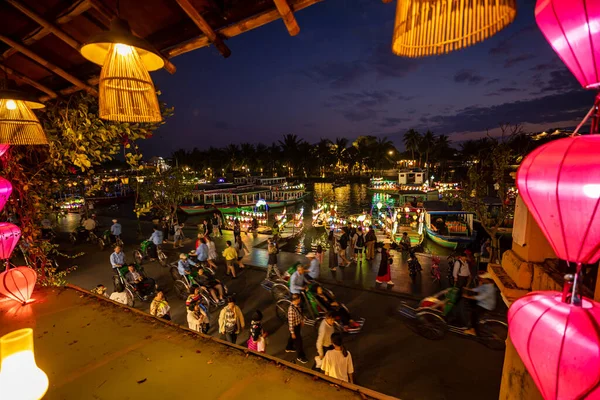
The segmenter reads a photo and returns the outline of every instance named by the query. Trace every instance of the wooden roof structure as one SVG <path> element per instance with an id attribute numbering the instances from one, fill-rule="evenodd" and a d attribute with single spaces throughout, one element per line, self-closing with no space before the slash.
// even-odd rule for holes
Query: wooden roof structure
<path id="1" fill-rule="evenodd" d="M 177 68 L 169 59 L 199 48 L 214 45 L 224 58 L 232 53 L 224 41 L 281 18 L 289 34 L 293 36 L 299 33 L 300 28 L 293 13 L 323 0 L 1 0 L 0 5 L 0 75 L 6 74 L 20 85 L 20 89 L 33 93 L 43 101 L 71 94 L 83 90 L 96 96 L 100 67 L 86 60 L 78 51 L 95 34 L 108 29 L 111 19 L 118 16 L 128 21 L 134 34 L 147 40 L 159 51 L 165 60 L 165 69 L 172 74 Z"/>

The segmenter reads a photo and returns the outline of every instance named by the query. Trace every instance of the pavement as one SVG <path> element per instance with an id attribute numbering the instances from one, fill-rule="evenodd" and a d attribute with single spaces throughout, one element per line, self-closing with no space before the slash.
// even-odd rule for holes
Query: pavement
<path id="1" fill-rule="evenodd" d="M 413 284 L 409 277 L 405 261 L 399 253 L 395 254 L 392 275 L 395 286 L 389 287 L 376 285 L 375 278 L 379 264 L 377 258 L 370 263 L 365 261 L 332 271 L 328 268 L 330 255 L 326 252 L 324 264 L 321 268 L 321 281 L 334 291 L 339 300 L 347 305 L 354 317 L 366 318 L 365 326 L 359 334 L 344 336 L 345 343 L 354 360 L 357 384 L 403 399 L 498 399 L 504 352 L 491 350 L 473 339 L 448 333 L 442 341 L 431 341 L 419 336 L 411 322 L 398 315 L 397 309 L 403 300 L 412 301 L 443 289 L 446 265 L 441 264 L 442 282 L 433 283 L 429 272 L 430 258 L 426 255 L 419 255 L 423 271 Z M 265 276 L 267 253 L 260 245 L 267 239 L 266 235 L 242 235 L 251 252 L 242 262 L 251 267 L 241 271 L 235 280 L 224 276 L 224 262 L 219 262 L 218 276 L 235 296 L 249 324 L 250 315 L 257 309 L 263 312 L 265 330 L 269 333 L 267 354 L 295 363 L 295 354 L 283 352 L 289 335 L 287 327 L 276 316 L 271 294 L 259 285 Z M 68 276 L 69 282 L 83 288 L 91 289 L 101 282 L 112 291 L 112 270 L 109 263 L 110 249 L 102 252 L 90 244 L 81 244 L 73 247 L 64 243 L 61 249 L 72 255 L 83 250 L 86 254 L 78 258 L 59 260 L 60 265 L 76 264 L 78 268 Z M 154 262 L 144 264 L 145 270 L 165 292 L 171 306 L 173 322 L 186 325 L 184 303 L 174 295 L 173 282 L 167 269 Z M 136 236 L 137 222 L 123 217 L 120 221 L 124 229 L 125 252 L 129 260 L 140 241 Z M 315 355 L 316 328 L 305 325 L 303 336 L 310 368 Z M 305 263 L 307 258 L 297 254 L 284 252 L 279 254 L 279 265 L 282 270 L 297 261 Z M 195 226 L 186 228 L 185 252 L 191 251 L 195 237 Z M 225 240 L 232 240 L 232 233 L 224 231 L 224 236 L 215 240 L 218 252 L 222 251 Z M 175 261 L 180 250 L 168 244 L 163 247 L 171 260 Z M 61 227 L 68 232 L 79 218 L 69 217 L 61 222 Z M 216 328 L 218 316 L 217 311 L 211 315 L 212 321 L 210 335 L 219 336 Z M 146 238 L 151 234 L 151 222 L 141 222 L 141 228 Z M 137 301 L 135 307 L 148 313 L 150 304 Z M 247 329 L 238 337 L 238 344 L 243 345 L 248 336 Z M 109 226 L 111 217 L 101 217 L 100 222 Z"/>

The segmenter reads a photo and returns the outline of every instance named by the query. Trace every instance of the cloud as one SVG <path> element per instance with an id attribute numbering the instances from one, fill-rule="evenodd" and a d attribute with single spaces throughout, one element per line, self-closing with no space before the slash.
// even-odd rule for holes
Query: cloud
<path id="1" fill-rule="evenodd" d="M 381 43 L 375 47 L 373 51 L 366 59 L 366 67 L 374 70 L 378 78 L 401 78 L 416 70 L 419 64 L 417 60 L 404 57 L 399 57 L 393 54 L 388 43 Z"/>
<path id="2" fill-rule="evenodd" d="M 417 97 L 415 96 L 410 96 L 402 95 L 398 95 L 397 99 L 403 101 L 408 101 L 413 99 Z"/>
<path id="3" fill-rule="evenodd" d="M 359 92 L 347 92 L 332 96 L 328 100 L 325 105 L 334 109 L 339 112 L 347 119 L 353 122 L 374 119 L 379 114 L 383 112 L 382 106 L 386 105 L 391 101 L 397 99 L 398 93 L 392 90 L 366 90 Z"/>
<path id="4" fill-rule="evenodd" d="M 532 99 L 505 103 L 488 107 L 471 106 L 458 111 L 450 115 L 436 115 L 427 120 L 428 125 L 440 133 L 467 132 L 480 132 L 490 129 L 496 128 L 499 124 L 504 122 L 514 124 L 522 123 L 539 124 L 551 124 L 560 122 L 577 120 L 583 117 L 593 102 L 595 93 L 581 90 L 573 90 L 566 92 L 549 95 Z"/>
<path id="5" fill-rule="evenodd" d="M 505 62 L 504 64 L 504 68 L 510 68 L 518 64 L 531 59 L 536 58 L 534 55 L 530 54 L 524 54 L 517 56 L 508 58 Z"/>
<path id="6" fill-rule="evenodd" d="M 525 90 L 523 88 L 509 87 L 504 87 L 492 92 L 488 93 L 484 96 L 499 96 L 503 94 L 521 92 Z"/>
<path id="7" fill-rule="evenodd" d="M 562 92 L 576 89 L 581 87 L 576 79 L 571 72 L 565 69 L 552 71 L 551 70 L 549 78 L 544 84 L 542 78 L 538 75 L 534 76 L 534 82 L 539 88 L 538 94 L 558 91 Z"/>
<path id="8" fill-rule="evenodd" d="M 496 45 L 490 49 L 489 54 L 497 56 L 500 55 L 504 56 L 508 55 L 512 52 L 513 46 L 515 39 L 520 39 L 524 36 L 521 35 L 526 35 L 532 32 L 536 32 L 539 30 L 535 24 L 530 24 L 497 43 Z"/>
<path id="9" fill-rule="evenodd" d="M 316 66 L 315 66 L 308 70 L 303 71 L 303 74 L 318 84 L 325 84 L 335 89 L 349 87 L 361 80 L 362 78 L 367 72 L 366 68 L 360 62 L 331 62 Z"/>
<path id="10" fill-rule="evenodd" d="M 411 118 L 401 117 L 387 117 L 378 125 L 383 128 L 388 128 L 395 127 L 405 122 L 411 121 Z"/>
<path id="11" fill-rule="evenodd" d="M 497 78 L 493 79 L 491 79 L 487 81 L 485 85 L 487 86 L 488 85 L 492 85 L 500 82 L 501 80 Z"/>
<path id="12" fill-rule="evenodd" d="M 476 72 L 472 70 L 464 69 L 457 72 L 454 76 L 454 82 L 461 83 L 467 83 L 471 85 L 476 85 L 480 83 L 484 80 L 484 77 L 480 75 Z"/>

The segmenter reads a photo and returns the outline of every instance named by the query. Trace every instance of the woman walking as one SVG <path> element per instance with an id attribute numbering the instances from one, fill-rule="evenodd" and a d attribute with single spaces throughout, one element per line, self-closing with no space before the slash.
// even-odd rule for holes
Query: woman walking
<path id="1" fill-rule="evenodd" d="M 278 277 L 281 277 L 278 269 L 277 262 L 278 247 L 274 237 L 268 239 L 268 260 L 267 273 L 266 278 L 269 279 L 273 273 Z"/>
<path id="2" fill-rule="evenodd" d="M 334 349 L 326 352 L 322 364 L 321 368 L 327 376 L 347 382 L 354 383 L 354 370 L 352 358 L 350 352 L 345 349 L 342 342 L 342 336 L 338 333 L 331 334 L 331 339 Z"/>
<path id="3" fill-rule="evenodd" d="M 244 269 L 245 265 L 243 264 L 242 259 L 245 255 L 249 251 L 247 247 L 243 242 L 241 236 L 237 236 L 236 239 L 235 246 L 237 253 L 237 259 L 240 269 Z"/>
<path id="4" fill-rule="evenodd" d="M 366 256 L 368 261 L 373 260 L 375 256 L 375 244 L 377 239 L 373 228 L 369 227 L 367 233 L 365 237 L 366 245 Z"/>
<path id="5" fill-rule="evenodd" d="M 159 290 L 156 294 L 150 306 L 150 314 L 157 317 L 167 320 L 171 321 L 170 311 L 170 307 L 165 297 L 163 292 Z"/>
<path id="6" fill-rule="evenodd" d="M 376 283 L 381 284 L 386 282 L 389 287 L 395 285 L 391 278 L 391 273 L 390 268 L 393 260 L 389 252 L 390 248 L 390 243 L 384 245 L 381 252 L 381 260 L 379 269 L 376 280 Z"/>
<path id="7" fill-rule="evenodd" d="M 222 309 L 219 316 L 219 332 L 225 336 L 226 340 L 234 344 L 236 343 L 238 335 L 245 326 L 244 316 L 239 307 L 237 306 L 233 297 L 227 297 L 227 306 Z"/>
<path id="8" fill-rule="evenodd" d="M 247 346 L 249 350 L 251 350 L 264 353 L 266 349 L 266 339 L 267 333 L 263 331 L 262 324 L 262 320 L 263 316 L 260 310 L 256 310 L 252 317 L 250 328 L 250 335 L 247 341 Z"/>
<path id="9" fill-rule="evenodd" d="M 216 246 L 214 242 L 211 238 L 209 234 L 205 236 L 207 246 L 208 248 L 208 257 L 207 262 L 209 266 L 213 271 L 217 271 L 217 266 L 215 262 L 216 262 L 218 255 L 217 256 Z"/>
<path id="10" fill-rule="evenodd" d="M 226 247 L 223 251 L 223 255 L 226 261 L 226 276 L 231 274 L 234 279 L 236 278 L 235 268 L 234 264 L 237 258 L 237 252 L 235 248 L 230 241 L 226 241 Z"/>
<path id="11" fill-rule="evenodd" d="M 174 237 L 173 248 L 184 247 L 183 244 L 184 235 L 183 233 L 184 223 L 178 224 L 180 223 L 176 223 L 174 226 Z"/>

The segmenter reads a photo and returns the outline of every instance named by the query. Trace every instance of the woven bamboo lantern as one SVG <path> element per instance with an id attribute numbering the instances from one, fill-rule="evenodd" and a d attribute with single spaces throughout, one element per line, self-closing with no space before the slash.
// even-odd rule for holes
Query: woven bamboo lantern
<path id="1" fill-rule="evenodd" d="M 26 93 L 14 90 L 2 89 L 0 92 L 0 145 L 31 145 L 48 144 L 47 138 L 39 121 L 32 109 L 36 109 L 45 108 L 44 104 Z"/>
<path id="2" fill-rule="evenodd" d="M 155 88 L 148 72 L 164 67 L 164 61 L 148 42 L 132 34 L 127 22 L 121 19 L 115 18 L 111 23 L 110 31 L 102 32 L 81 48 L 81 54 L 87 59 L 102 66 L 99 84 L 99 114 L 102 119 L 125 122 L 160 122 L 162 118 Z"/>
<path id="3" fill-rule="evenodd" d="M 516 0 L 398 0 L 395 25 L 392 46 L 392 51 L 398 55 L 412 58 L 444 54 L 467 47 L 482 41 L 492 36 L 512 22 L 516 15 Z"/>

